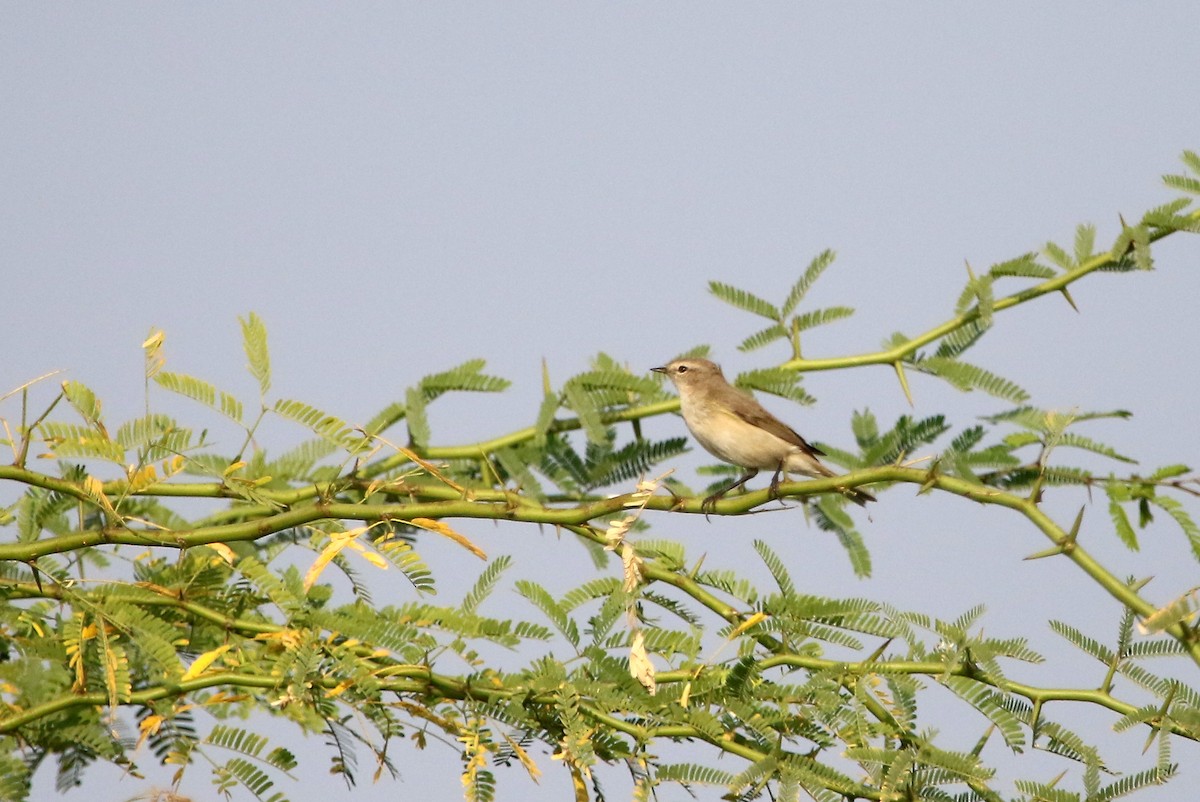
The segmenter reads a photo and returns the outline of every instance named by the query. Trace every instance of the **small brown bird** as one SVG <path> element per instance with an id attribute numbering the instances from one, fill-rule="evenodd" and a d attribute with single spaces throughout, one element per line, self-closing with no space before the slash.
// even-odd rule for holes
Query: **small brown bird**
<path id="1" fill-rule="evenodd" d="M 746 471 L 740 478 L 703 500 L 702 509 L 709 510 L 728 492 L 743 485 L 763 469 L 775 471 L 769 488 L 777 496 L 781 473 L 792 472 L 812 477 L 829 477 L 837 475 L 818 460 L 825 454 L 771 414 L 749 394 L 729 384 L 725 379 L 719 366 L 707 359 L 685 358 L 651 370 L 667 375 L 678 390 L 685 424 L 697 441 L 712 455 L 725 462 L 741 467 Z M 860 505 L 876 500 L 870 493 L 854 488 L 838 488 L 846 497 Z"/>

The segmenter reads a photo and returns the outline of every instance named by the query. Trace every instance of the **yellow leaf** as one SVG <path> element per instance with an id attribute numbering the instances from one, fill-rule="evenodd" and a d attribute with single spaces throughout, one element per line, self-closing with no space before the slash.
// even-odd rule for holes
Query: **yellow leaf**
<path id="1" fill-rule="evenodd" d="M 139 723 L 140 735 L 138 741 L 137 747 L 140 748 L 147 738 L 158 733 L 165 718 L 163 715 L 149 715 Z"/>
<path id="2" fill-rule="evenodd" d="M 128 471 L 129 492 L 133 493 L 137 493 L 159 482 L 157 471 L 153 464 L 148 464 L 139 469 L 132 469 Z"/>
<path id="3" fill-rule="evenodd" d="M 739 636 L 752 627 L 766 619 L 767 615 L 761 611 L 755 613 L 737 627 L 729 636 L 731 640 Z"/>
<path id="4" fill-rule="evenodd" d="M 88 475 L 84 480 L 83 487 L 86 494 L 98 502 L 106 510 L 115 514 L 115 511 L 110 501 L 105 494 L 103 488 L 103 483 L 95 476 Z"/>
<path id="5" fill-rule="evenodd" d="M 373 552 L 363 552 L 362 556 L 367 561 L 376 567 L 385 570 L 389 567 L 389 563 L 381 556 Z"/>
<path id="6" fill-rule="evenodd" d="M 35 631 L 36 631 L 39 637 L 46 637 L 46 634 L 39 621 L 35 618 L 27 615 L 27 612 L 22 612 L 18 617 L 18 622 L 30 627 Z"/>
<path id="7" fill-rule="evenodd" d="M 533 781 L 537 784 L 542 773 L 535 763 L 521 746 L 505 732 L 500 732 L 503 736 Z"/>
<path id="8" fill-rule="evenodd" d="M 151 334 L 142 344 L 141 347 L 148 350 L 152 349 L 156 349 L 162 345 L 165 340 L 165 333 L 161 330 L 155 329 Z"/>
<path id="9" fill-rule="evenodd" d="M 306 573 L 303 582 L 303 589 L 307 593 L 328 565 L 352 540 L 335 537 L 321 552 Z"/>
<path id="10" fill-rule="evenodd" d="M 467 538 L 454 530 L 444 522 L 427 518 L 414 518 L 409 521 L 411 525 L 440 534 L 454 541 L 468 550 L 476 556 L 486 560 L 486 553 L 475 545 Z"/>
<path id="11" fill-rule="evenodd" d="M 145 374 L 147 378 L 153 377 L 165 364 L 165 360 L 161 352 L 165 339 L 165 333 L 161 330 L 155 329 L 142 344 L 145 354 Z"/>
<path id="12" fill-rule="evenodd" d="M 224 543 L 214 542 L 206 545 L 220 556 L 228 565 L 232 566 L 236 560 L 236 556 L 232 549 Z"/>
<path id="13" fill-rule="evenodd" d="M 227 477 L 245 467 L 247 463 L 243 461 L 238 461 L 231 464 L 222 472 L 222 477 Z"/>
<path id="14" fill-rule="evenodd" d="M 181 681 L 187 681 L 195 678 L 201 674 L 214 663 L 217 659 L 231 648 L 232 644 L 226 644 L 204 653 L 195 660 L 182 676 Z"/>

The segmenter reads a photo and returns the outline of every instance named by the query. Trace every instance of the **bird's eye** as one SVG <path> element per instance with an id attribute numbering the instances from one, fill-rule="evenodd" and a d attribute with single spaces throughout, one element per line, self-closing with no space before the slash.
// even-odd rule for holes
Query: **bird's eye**
<path id="1" fill-rule="evenodd" d="M 677 373 L 684 373 L 688 371 L 690 369 L 685 365 L 680 365 L 677 369 Z"/>

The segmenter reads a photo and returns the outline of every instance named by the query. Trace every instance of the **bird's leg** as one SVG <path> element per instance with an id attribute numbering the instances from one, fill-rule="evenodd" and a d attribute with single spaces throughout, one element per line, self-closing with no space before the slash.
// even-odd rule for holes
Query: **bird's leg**
<path id="1" fill-rule="evenodd" d="M 757 475 L 759 469 L 747 469 L 747 472 L 738 479 L 707 497 L 702 501 L 701 508 L 706 517 L 712 512 L 715 506 L 716 502 L 729 492 L 735 489 L 743 486 L 751 479 Z"/>
<path id="2" fill-rule="evenodd" d="M 781 462 L 774 474 L 769 486 L 771 498 L 779 499 L 779 487 L 780 481 L 784 468 L 783 463 Z"/>

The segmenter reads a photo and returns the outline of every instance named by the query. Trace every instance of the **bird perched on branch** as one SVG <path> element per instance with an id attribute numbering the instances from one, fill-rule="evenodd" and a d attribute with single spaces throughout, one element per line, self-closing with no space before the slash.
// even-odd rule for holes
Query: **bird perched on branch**
<path id="1" fill-rule="evenodd" d="M 709 512 L 718 500 L 731 490 L 743 486 L 761 470 L 775 471 L 769 488 L 776 497 L 781 474 L 791 472 L 813 477 L 831 477 L 837 475 L 818 460 L 824 453 L 804 440 L 799 434 L 776 418 L 749 394 L 729 384 L 718 365 L 706 359 L 683 358 L 652 370 L 666 375 L 678 389 L 684 422 L 697 441 L 712 455 L 723 461 L 743 468 L 745 472 L 741 477 L 703 500 L 702 509 Z M 870 493 L 854 488 L 838 488 L 841 493 L 860 506 L 876 499 Z"/>

